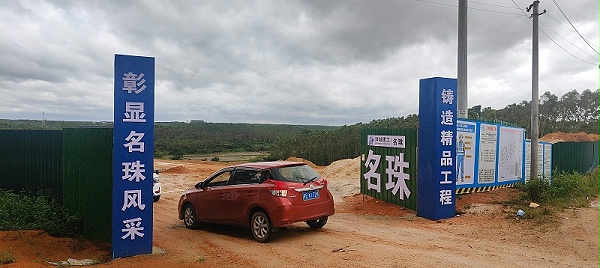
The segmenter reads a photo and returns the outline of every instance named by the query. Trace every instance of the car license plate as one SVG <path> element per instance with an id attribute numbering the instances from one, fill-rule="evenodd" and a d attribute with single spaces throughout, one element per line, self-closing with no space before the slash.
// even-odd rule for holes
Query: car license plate
<path id="1" fill-rule="evenodd" d="M 319 191 L 317 190 L 312 190 L 314 191 L 310 191 L 304 192 L 302 193 L 303 201 L 305 201 L 319 198 Z"/>

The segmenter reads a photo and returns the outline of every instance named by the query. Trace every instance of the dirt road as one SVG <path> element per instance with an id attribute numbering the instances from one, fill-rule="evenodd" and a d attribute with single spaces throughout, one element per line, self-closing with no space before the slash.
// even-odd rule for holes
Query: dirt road
<path id="1" fill-rule="evenodd" d="M 163 197 L 154 204 L 154 238 L 155 254 L 115 260 L 102 266 L 127 267 L 473 267 L 598 267 L 599 210 L 595 208 L 571 209 L 564 212 L 556 225 L 536 226 L 527 221 L 518 221 L 500 205 L 492 204 L 494 200 L 505 200 L 518 193 L 513 189 L 503 189 L 492 192 L 467 195 L 458 200 L 458 206 L 466 212 L 460 216 L 437 222 L 417 217 L 414 212 L 367 197 L 355 194 L 360 176 L 352 166 L 353 160 L 326 167 L 317 168 L 323 175 L 332 172 L 342 177 L 333 176 L 329 178 L 330 187 L 336 197 L 336 213 L 321 230 L 312 230 L 302 223 L 278 231 L 272 241 L 266 244 L 255 242 L 248 229 L 214 225 L 210 225 L 198 230 L 187 230 L 177 218 L 177 201 L 182 192 L 226 164 L 203 161 L 160 161 L 155 164 L 162 172 Z M 20 262 L 7 266 L 22 267 L 26 264 L 36 267 L 40 262 Z"/>

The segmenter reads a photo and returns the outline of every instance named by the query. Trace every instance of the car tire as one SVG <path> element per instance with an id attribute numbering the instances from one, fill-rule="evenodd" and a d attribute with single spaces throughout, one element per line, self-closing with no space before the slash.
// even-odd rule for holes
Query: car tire
<path id="1" fill-rule="evenodd" d="M 187 228 L 192 229 L 196 229 L 200 227 L 200 224 L 197 218 L 196 212 L 192 205 L 188 204 L 185 204 L 183 208 L 183 218 L 184 224 Z"/>
<path id="2" fill-rule="evenodd" d="M 153 198 L 153 202 L 155 202 L 159 201 L 160 197 L 161 196 L 154 196 Z"/>
<path id="3" fill-rule="evenodd" d="M 258 211 L 253 214 L 250 224 L 251 231 L 255 239 L 260 242 L 263 243 L 270 241 L 272 234 L 272 226 L 271 222 L 269 218 L 263 211 Z"/>
<path id="4" fill-rule="evenodd" d="M 328 218 L 328 215 L 317 220 L 312 220 L 306 221 L 307 225 L 312 229 L 319 229 L 323 227 L 327 222 Z"/>

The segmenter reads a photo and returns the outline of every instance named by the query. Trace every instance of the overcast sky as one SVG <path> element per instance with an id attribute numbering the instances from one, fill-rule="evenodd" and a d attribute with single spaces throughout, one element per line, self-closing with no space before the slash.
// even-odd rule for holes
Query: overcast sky
<path id="1" fill-rule="evenodd" d="M 30 1 L 2 0 L 0 6 L 0 119 L 28 119 L 113 121 L 114 54 L 150 56 L 156 58 L 155 121 L 204 120 L 208 122 L 343 125 L 418 113 L 418 95 L 419 79 L 439 76 L 453 78 L 457 77 L 457 0 L 335 1 L 106 1 Z M 468 107 L 478 105 L 499 109 L 531 98 L 531 48 L 532 22 L 516 7 L 527 8 L 532 0 L 469 0 L 468 23 Z M 540 10 L 546 9 L 548 13 L 540 17 L 540 95 L 548 90 L 559 97 L 571 90 L 599 89 L 598 44 L 598 0 L 541 0 Z M 576 33 L 556 4 L 589 44 Z"/>

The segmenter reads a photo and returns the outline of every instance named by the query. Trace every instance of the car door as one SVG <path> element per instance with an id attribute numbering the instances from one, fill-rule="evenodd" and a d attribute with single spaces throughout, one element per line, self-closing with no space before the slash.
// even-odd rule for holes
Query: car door
<path id="1" fill-rule="evenodd" d="M 226 194 L 227 200 L 226 200 L 228 212 L 228 217 L 227 219 L 230 223 L 238 225 L 248 225 L 248 217 L 247 213 L 252 205 L 256 203 L 256 199 L 259 192 L 258 186 L 260 181 L 260 170 L 240 167 L 235 170 Z"/>
<path id="2" fill-rule="evenodd" d="M 229 182 L 233 169 L 231 168 L 220 170 L 220 171 L 209 178 L 202 184 L 202 191 L 197 192 L 194 198 L 193 205 L 197 212 L 197 216 L 201 221 L 224 222 L 226 221 L 227 213 L 227 198 L 224 198 L 228 190 Z"/>

